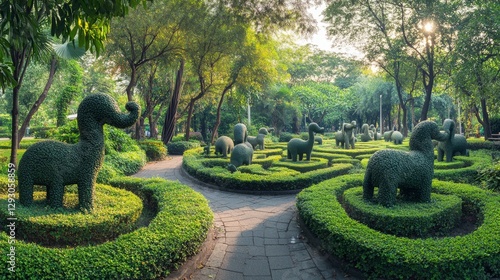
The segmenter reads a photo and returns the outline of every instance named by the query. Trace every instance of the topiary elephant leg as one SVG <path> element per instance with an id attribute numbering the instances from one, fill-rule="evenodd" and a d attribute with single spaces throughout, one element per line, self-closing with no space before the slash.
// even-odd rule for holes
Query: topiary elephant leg
<path id="1" fill-rule="evenodd" d="M 446 152 L 446 162 L 451 162 L 453 158 L 453 147 L 449 148 L 448 146 L 445 152 Z"/>
<path id="2" fill-rule="evenodd" d="M 303 153 L 299 153 L 298 156 L 300 161 L 304 160 L 303 159 Z"/>
<path id="3" fill-rule="evenodd" d="M 27 178 L 19 177 L 19 199 L 21 204 L 25 206 L 30 206 L 33 202 L 33 190 L 34 192 L 33 186 L 33 182 Z"/>
<path id="4" fill-rule="evenodd" d="M 363 184 L 363 198 L 366 200 L 370 200 L 373 198 L 374 190 L 374 186 L 371 182 L 371 173 L 368 169 L 365 174 L 365 176 Z"/>
<path id="5" fill-rule="evenodd" d="M 438 152 L 437 159 L 439 162 L 443 161 L 444 153 L 443 149 L 439 148 L 438 147 Z"/>
<path id="6" fill-rule="evenodd" d="M 306 156 L 306 160 L 309 161 L 310 161 L 311 157 L 311 153 L 307 153 Z"/>
<path id="7" fill-rule="evenodd" d="M 51 207 L 58 208 L 63 207 L 64 186 L 63 181 L 61 180 L 57 180 L 56 182 L 52 182 L 52 184 L 48 185 L 47 186 L 47 198 L 48 202 Z"/>
<path id="8" fill-rule="evenodd" d="M 419 202 L 430 202 L 431 198 L 431 187 L 427 188 L 424 188 L 420 189 L 416 195 L 416 199 L 417 198 Z M 428 180 L 424 180 L 422 183 L 422 185 L 428 186 L 432 186 L 432 179 Z"/>
<path id="9" fill-rule="evenodd" d="M 84 209 L 91 210 L 93 206 L 93 195 L 94 191 L 93 186 L 91 183 L 81 183 L 77 185 L 79 186 L 78 187 L 79 205 L 80 209 Z"/>
<path id="10" fill-rule="evenodd" d="M 397 188 L 397 184 L 393 182 L 385 182 L 381 184 L 380 184 L 378 188 L 378 199 L 381 204 L 387 207 L 390 207 L 394 205 L 396 201 Z"/>

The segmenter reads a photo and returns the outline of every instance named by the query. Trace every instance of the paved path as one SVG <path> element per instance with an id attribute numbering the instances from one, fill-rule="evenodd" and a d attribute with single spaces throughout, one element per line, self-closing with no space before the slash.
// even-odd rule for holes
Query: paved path
<path id="1" fill-rule="evenodd" d="M 272 196 L 241 194 L 225 192 L 206 187 L 198 181 L 185 174 L 181 167 L 182 161 L 182 156 L 173 156 L 161 162 L 148 163 L 136 176 L 141 177 L 160 177 L 172 180 L 177 180 L 201 193 L 209 200 L 209 204 L 214 213 L 217 236 L 215 246 L 209 257 L 203 265 L 197 264 L 192 270 L 190 279 L 200 280 L 205 279 L 228 280 L 294 280 L 351 279 L 341 271 L 333 267 L 329 260 L 306 242 L 297 223 L 297 213 L 295 205 L 295 195 L 276 195 Z"/>

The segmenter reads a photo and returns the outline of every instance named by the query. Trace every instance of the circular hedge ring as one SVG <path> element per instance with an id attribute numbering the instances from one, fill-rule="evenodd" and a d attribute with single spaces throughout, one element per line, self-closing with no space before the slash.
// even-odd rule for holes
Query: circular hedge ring
<path id="1" fill-rule="evenodd" d="M 46 192 L 34 192 L 34 205 L 28 207 L 20 207 L 16 209 L 16 239 L 24 240 L 42 245 L 72 246 L 94 244 L 100 243 L 114 238 L 121 234 L 132 231 L 141 213 L 143 208 L 140 198 L 130 192 L 104 185 L 98 184 L 95 189 L 95 206 L 92 213 L 82 213 L 78 208 L 78 195 L 75 187 L 65 192 L 63 203 L 66 209 L 60 209 L 49 207 L 45 203 Z M 0 217 L 7 225 L 8 209 L 6 195 L 2 195 L 0 199 Z"/>
<path id="2" fill-rule="evenodd" d="M 161 179 L 145 179 L 125 177 L 111 180 L 110 185 L 131 191 L 143 199 L 145 206 L 157 213 L 148 226 L 120 236 L 112 241 L 94 246 L 83 246 L 65 249 L 61 248 L 48 248 L 38 245 L 17 240 L 12 243 L 9 233 L 4 232 L 0 233 L 0 247 L 5 248 L 15 247 L 15 272 L 12 273 L 5 268 L 0 273 L 0 279 L 156 279 L 169 275 L 171 271 L 180 265 L 189 256 L 194 255 L 205 240 L 209 229 L 212 225 L 213 215 L 205 198 L 188 187 L 177 182 L 171 182 Z M 2 254 L 1 260 L 5 265 L 9 260 L 7 254 Z"/>
<path id="3" fill-rule="evenodd" d="M 370 278 L 399 279 L 483 279 L 500 276 L 500 196 L 470 185 L 433 180 L 433 192 L 443 194 L 454 194 L 462 199 L 462 209 L 464 213 L 475 214 L 480 224 L 477 229 L 468 234 L 454 237 L 413 239 L 381 233 L 349 217 L 337 199 L 347 189 L 359 186 L 363 183 L 363 174 L 341 176 L 328 180 L 303 190 L 297 197 L 297 206 L 301 220 L 320 241 L 325 251 L 342 260 L 349 266 L 359 269 Z"/>
<path id="4" fill-rule="evenodd" d="M 462 214 L 462 200 L 457 196 L 431 193 L 431 203 L 417 203 L 401 200 L 399 197 L 394 207 L 388 208 L 375 202 L 366 202 L 363 198 L 363 192 L 362 187 L 356 187 L 345 190 L 341 198 L 342 203 L 344 208 L 350 217 L 359 221 L 378 231 L 389 234 L 406 237 L 419 237 L 442 236 L 450 232 L 460 221 Z M 376 188 L 375 193 L 375 198 L 378 192 Z"/>

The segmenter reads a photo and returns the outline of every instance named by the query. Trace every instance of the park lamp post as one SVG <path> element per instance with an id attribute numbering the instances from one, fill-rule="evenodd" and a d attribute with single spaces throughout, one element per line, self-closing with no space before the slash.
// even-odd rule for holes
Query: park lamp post
<path id="1" fill-rule="evenodd" d="M 383 129 L 382 114 L 382 95 L 380 95 L 380 121 L 379 123 L 381 136 L 383 133 Z"/>

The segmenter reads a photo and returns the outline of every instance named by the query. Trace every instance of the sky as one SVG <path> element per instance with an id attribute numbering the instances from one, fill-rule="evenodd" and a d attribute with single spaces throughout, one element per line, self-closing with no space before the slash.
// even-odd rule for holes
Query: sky
<path id="1" fill-rule="evenodd" d="M 322 5 L 310 8 L 309 12 L 316 18 L 317 22 L 318 31 L 314 34 L 306 38 L 299 39 L 298 44 L 309 44 L 316 45 L 320 50 L 331 51 L 337 53 L 343 53 L 352 56 L 360 58 L 362 57 L 362 53 L 358 51 L 358 50 L 351 46 L 339 47 L 332 47 L 333 43 L 333 40 L 328 38 L 327 31 L 327 23 L 322 22 L 322 17 L 321 12 L 325 9 L 325 5 L 323 3 Z"/>

